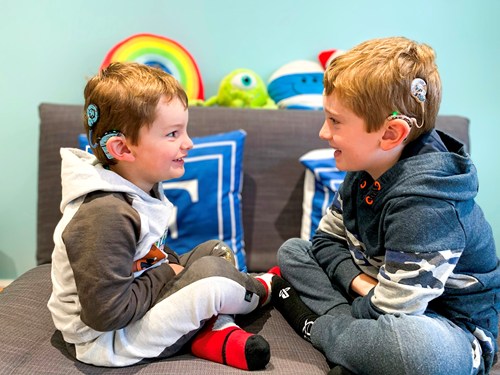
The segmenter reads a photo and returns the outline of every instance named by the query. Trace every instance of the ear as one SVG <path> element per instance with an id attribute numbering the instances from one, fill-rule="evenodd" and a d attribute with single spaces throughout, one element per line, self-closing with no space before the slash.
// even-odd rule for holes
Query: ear
<path id="1" fill-rule="evenodd" d="M 384 151 L 388 151 L 398 146 L 403 143 L 408 136 L 410 132 L 411 128 L 409 124 L 405 120 L 401 119 L 394 119 L 388 121 L 385 127 L 384 133 L 382 135 L 381 143 L 381 147 Z"/>
<path id="2" fill-rule="evenodd" d="M 127 144 L 127 141 L 124 135 L 118 135 L 116 136 L 110 137 L 106 143 L 107 150 L 116 160 L 121 161 L 133 161 L 135 158 L 132 153 Z"/>

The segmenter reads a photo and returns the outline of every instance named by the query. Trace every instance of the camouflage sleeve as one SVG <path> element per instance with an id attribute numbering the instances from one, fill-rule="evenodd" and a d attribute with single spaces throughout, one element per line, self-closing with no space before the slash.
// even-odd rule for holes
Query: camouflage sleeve
<path id="1" fill-rule="evenodd" d="M 323 269 L 328 276 L 337 286 L 341 286 L 347 294 L 349 292 L 351 283 L 354 278 L 361 273 L 360 269 L 356 266 L 348 247 L 342 215 L 342 203 L 338 192 L 335 196 L 331 206 L 321 220 L 317 230 L 312 239 L 312 253 L 318 263 Z"/>
<path id="2" fill-rule="evenodd" d="M 465 246 L 465 235 L 453 206 L 445 201 L 428 200 L 424 202 L 410 199 L 398 204 L 394 210 L 395 214 L 388 214 L 384 222 L 386 230 L 386 248 L 384 264 L 380 268 L 378 276 L 378 285 L 373 289 L 373 293 L 357 301 L 354 310 L 357 317 L 374 317 L 377 313 L 401 313 L 419 315 L 424 313 L 430 301 L 440 296 L 444 291 L 444 287 L 448 279 L 452 274 Z"/>
<path id="3" fill-rule="evenodd" d="M 429 253 L 409 253 L 394 251 L 387 251 L 385 265 L 381 267 L 378 279 L 379 283 L 374 291 L 372 303 L 386 313 L 402 312 L 408 314 L 419 315 L 424 313 L 429 302 L 442 294 L 444 290 L 444 285 L 451 274 L 462 252 L 461 250 L 445 250 Z"/>

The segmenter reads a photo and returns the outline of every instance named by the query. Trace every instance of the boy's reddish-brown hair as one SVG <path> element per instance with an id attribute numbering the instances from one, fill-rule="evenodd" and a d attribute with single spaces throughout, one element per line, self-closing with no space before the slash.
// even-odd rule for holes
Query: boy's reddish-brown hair
<path id="1" fill-rule="evenodd" d="M 171 75 L 159 69 L 142 64 L 128 62 L 124 63 L 116 62 L 102 70 L 88 81 L 84 90 L 85 103 L 84 112 L 84 122 L 85 130 L 89 135 L 89 129 L 86 109 L 91 103 L 98 107 L 98 119 L 92 127 L 91 138 L 88 143 L 95 144 L 100 142 L 96 141 L 107 132 L 112 130 L 122 132 L 134 144 L 138 144 L 139 130 L 144 126 L 151 126 L 155 119 L 157 105 L 161 97 L 165 97 L 169 101 L 176 99 L 180 100 L 186 109 L 188 105 L 188 99 L 184 90 L 176 79 Z M 104 164 L 115 164 L 117 161 L 107 159 L 101 147 L 98 146 L 92 149 L 97 158 Z"/>
<path id="2" fill-rule="evenodd" d="M 358 116 L 364 119 L 369 132 L 379 129 L 387 118 L 394 112 L 415 118 L 418 124 L 424 123 L 422 128 L 414 127 L 410 133 L 408 141 L 415 139 L 421 134 L 429 131 L 434 128 L 441 100 L 441 81 L 435 61 L 435 54 L 433 49 L 425 44 L 420 44 L 403 37 L 391 37 L 370 40 L 362 43 L 333 59 L 327 68 L 324 77 L 324 95 L 335 93 L 339 100 Z M 416 78 L 421 78 L 427 83 L 427 90 L 423 112 L 421 106 L 410 93 L 411 82 Z"/>

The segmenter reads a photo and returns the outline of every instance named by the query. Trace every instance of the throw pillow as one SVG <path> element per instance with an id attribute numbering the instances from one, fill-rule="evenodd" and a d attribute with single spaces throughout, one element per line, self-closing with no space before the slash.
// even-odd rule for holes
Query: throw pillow
<path id="1" fill-rule="evenodd" d="M 331 203 L 335 194 L 343 180 L 345 176 L 345 172 L 338 170 L 335 165 L 335 160 L 333 157 L 333 150 L 330 148 L 313 150 L 303 155 L 299 160 L 306 167 L 303 193 L 301 235 L 302 239 L 309 240 L 315 232 L 322 217 Z"/>
<path id="2" fill-rule="evenodd" d="M 245 255 L 241 209 L 241 192 L 243 184 L 243 165 L 244 143 L 247 134 L 243 129 L 229 132 L 202 137 L 192 137 L 194 146 L 185 160 L 185 173 L 181 178 L 165 181 L 162 184 L 166 197 L 174 204 L 174 211 L 169 227 L 167 244 L 179 254 L 184 254 L 202 242 L 212 239 L 219 239 L 230 245 L 235 255 L 237 268 L 242 272 L 247 272 Z M 79 144 L 81 149 L 90 151 L 86 135 L 82 133 L 79 137 Z"/>

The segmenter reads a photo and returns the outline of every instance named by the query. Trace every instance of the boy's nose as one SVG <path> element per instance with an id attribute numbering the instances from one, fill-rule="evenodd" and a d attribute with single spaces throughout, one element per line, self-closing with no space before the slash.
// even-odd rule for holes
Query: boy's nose
<path id="1" fill-rule="evenodd" d="M 193 148 L 193 143 L 190 137 L 188 136 L 187 136 L 185 141 L 183 142 L 182 147 L 185 149 L 189 150 Z"/>
<path id="2" fill-rule="evenodd" d="M 328 126 L 326 121 L 325 121 L 322 126 L 319 133 L 319 137 L 324 140 L 329 140 L 331 137 L 331 133 Z"/>

